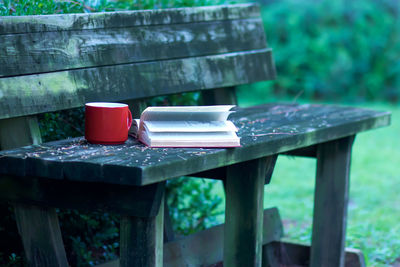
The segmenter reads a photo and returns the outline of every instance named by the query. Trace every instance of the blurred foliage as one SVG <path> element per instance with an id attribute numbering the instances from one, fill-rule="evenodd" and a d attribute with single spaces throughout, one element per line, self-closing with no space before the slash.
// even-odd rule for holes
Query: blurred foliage
<path id="1" fill-rule="evenodd" d="M 177 179 L 169 180 L 167 184 L 167 202 L 170 210 L 170 214 L 175 232 L 179 234 L 188 235 L 220 223 L 218 216 L 224 214 L 219 207 L 222 203 L 222 198 L 216 194 L 212 193 L 218 182 L 219 181 L 213 180 L 185 177 L 182 177 Z"/>
<path id="2" fill-rule="evenodd" d="M 84 136 L 84 108 L 78 108 L 76 109 L 66 110 L 57 112 L 40 114 L 39 116 L 39 124 L 43 141 L 45 142 L 63 139 L 70 137 L 79 136 Z"/>
<path id="3" fill-rule="evenodd" d="M 254 96 L 254 89 L 260 95 L 276 97 L 300 97 L 304 99 L 313 100 L 359 102 L 377 100 L 382 101 L 399 102 L 400 92 L 400 2 L 391 0 L 327 1 L 310 1 L 282 0 L 272 2 L 262 8 L 262 16 L 269 46 L 273 48 L 278 75 L 276 81 L 269 83 L 265 82 L 241 88 L 242 95 L 248 97 Z"/>
<path id="4" fill-rule="evenodd" d="M 63 239 L 68 256 L 68 261 L 71 266 L 82 266 L 95 265 L 105 261 L 108 261 L 116 259 L 119 252 L 119 222 L 120 216 L 107 213 L 94 212 L 86 213 L 74 210 L 63 210 L 58 212 Z"/>
<path id="5" fill-rule="evenodd" d="M 133 10 L 166 8 L 214 5 L 240 2 L 233 0 L 146 0 L 148 1 L 140 0 L 75 0 L 77 1 L 69 0 L 3 0 L 0 3 L 0 16 L 21 15 L 36 15 L 55 14 L 100 12 L 105 11 Z"/>

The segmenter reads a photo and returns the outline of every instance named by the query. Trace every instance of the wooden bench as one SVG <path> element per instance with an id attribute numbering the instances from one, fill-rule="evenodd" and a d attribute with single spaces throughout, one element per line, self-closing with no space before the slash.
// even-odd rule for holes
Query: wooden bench
<path id="1" fill-rule="evenodd" d="M 145 99 L 156 96 L 196 91 L 201 91 L 204 104 L 236 104 L 235 86 L 275 78 L 275 70 L 271 49 L 267 45 L 258 7 L 252 4 L 236 5 L 159 10 L 16 17 L 1 17 L 0 22 L 0 145 L 0 198 L 13 203 L 19 232 L 22 238 L 28 262 L 32 266 L 68 266 L 63 245 L 55 207 L 107 211 L 121 214 L 120 245 L 120 266 L 178 266 L 202 266 L 223 260 L 226 266 L 257 266 L 273 264 L 272 245 L 263 250 L 261 245 L 279 240 L 282 233 L 276 208 L 263 211 L 264 182 L 268 184 L 278 153 L 315 157 L 318 161 L 311 251 L 307 258 L 312 266 L 343 266 L 345 257 L 344 248 L 351 149 L 355 135 L 361 131 L 389 125 L 391 114 L 363 109 L 324 105 L 270 104 L 248 108 L 238 108 L 231 118 L 239 128 L 242 146 L 234 149 L 149 149 L 132 139 L 119 146 L 90 145 L 81 137 L 42 144 L 36 114 L 80 107 L 90 101 L 127 101 L 136 117 L 143 110 Z M 220 179 L 224 181 L 226 192 L 226 225 L 184 239 L 163 244 L 164 210 L 164 186 L 166 180 L 183 175 Z"/>

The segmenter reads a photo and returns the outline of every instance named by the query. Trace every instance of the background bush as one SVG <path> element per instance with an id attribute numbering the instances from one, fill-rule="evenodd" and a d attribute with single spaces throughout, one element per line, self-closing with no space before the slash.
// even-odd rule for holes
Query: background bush
<path id="1" fill-rule="evenodd" d="M 399 1 L 388 0 L 330 1 L 311 1 L 282 0 L 271 2 L 262 8 L 262 15 L 268 42 L 273 49 L 277 69 L 278 77 L 274 83 L 259 83 L 254 86 L 259 94 L 263 94 L 267 97 L 301 97 L 308 100 L 349 101 L 353 102 L 374 101 L 386 101 L 398 103 L 400 95 L 400 22 L 399 18 L 400 6 Z M 252 97 L 248 87 L 244 87 L 241 92 L 243 97 Z"/>

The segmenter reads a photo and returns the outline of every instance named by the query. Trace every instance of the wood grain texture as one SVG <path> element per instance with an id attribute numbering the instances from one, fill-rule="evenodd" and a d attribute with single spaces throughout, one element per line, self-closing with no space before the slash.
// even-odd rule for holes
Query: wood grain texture
<path id="1" fill-rule="evenodd" d="M 164 246 L 163 267 L 189 266 L 207 266 L 223 261 L 223 255 L 224 223 L 171 242 L 165 243 Z M 279 213 L 277 208 L 270 208 L 264 210 L 263 214 L 264 218 L 263 223 L 263 237 L 262 244 L 267 244 L 274 241 L 278 241 L 283 235 L 283 228 Z M 119 260 L 99 265 L 96 267 L 110 267 L 119 266 Z"/>
<path id="2" fill-rule="evenodd" d="M 351 152 L 354 136 L 348 137 L 317 145 L 317 169 L 314 205 L 312 240 L 310 267 L 324 266 L 329 267 L 343 267 L 345 262 L 344 252 L 346 228 L 349 183 L 349 179 Z"/>
<path id="3" fill-rule="evenodd" d="M 26 205 L 18 203 L 14 203 L 15 218 L 17 223 L 18 231 L 22 239 L 26 258 L 29 266 L 46 267 L 58 266 L 61 267 L 67 267 L 68 264 L 64 248 L 56 210 L 53 208 L 45 208 L 36 206 Z M 2 149 L 8 149 L 30 144 L 41 144 L 41 137 L 36 117 L 21 117 L 8 120 L 0 120 L 0 144 Z M 0 183 L 10 178 L 6 176 L 0 176 Z M 28 191 L 29 187 L 22 190 Z"/>
<path id="4" fill-rule="evenodd" d="M 226 201 L 224 239 L 224 265 L 233 267 L 238 266 L 261 266 L 262 260 L 262 241 L 263 209 L 265 174 L 266 170 L 273 161 L 271 157 L 267 157 L 228 166 L 227 171 L 227 177 L 225 181 Z"/>
<path id="5" fill-rule="evenodd" d="M 390 113 L 356 108 L 327 105 L 269 104 L 260 106 L 248 108 L 240 108 L 230 117 L 239 129 L 238 134 L 241 138 L 241 147 L 232 149 L 150 148 L 144 146 L 135 140 L 129 139 L 124 145 L 114 146 L 90 145 L 82 138 L 70 139 L 43 144 L 39 146 L 32 146 L 0 152 L 0 173 L 21 176 L 34 176 L 90 182 L 99 182 L 136 185 L 145 185 L 183 175 L 188 175 L 253 159 L 276 154 L 352 135 L 366 130 L 385 126 L 390 124 Z"/>
<path id="6" fill-rule="evenodd" d="M 117 101 L 129 99 L 140 99 L 148 97 L 230 86 L 264 80 L 272 79 L 276 76 L 270 48 L 251 51 L 169 60 L 147 62 L 56 72 L 43 74 L 4 78 L 0 79 L 0 119 L 84 106 L 85 102 L 100 101 Z"/>
<path id="7" fill-rule="evenodd" d="M 10 35 L 0 35 L 0 78 L 10 76 L 85 68 L 171 59 L 201 56 L 262 49 L 266 49 L 266 41 L 261 19 L 254 19 L 186 24 L 138 27 L 128 28 L 111 28 L 95 30 L 50 32 L 45 32 Z"/>
<path id="8" fill-rule="evenodd" d="M 151 10 L 104 12 L 85 14 L 70 14 L 31 16 L 19 16 L 1 17 L 0 22 L 0 35 L 55 31 L 65 31 L 97 29 L 141 26 L 190 23 L 199 22 L 229 20 L 259 17 L 260 15 L 258 5 L 252 4 L 239 4 L 235 5 L 206 6 L 202 7 L 178 8 Z"/>
<path id="9" fill-rule="evenodd" d="M 120 266 L 123 267 L 163 267 L 163 229 L 164 221 L 163 223 L 164 209 L 164 195 L 163 193 L 157 216 L 155 217 L 142 218 L 129 216 L 122 216 L 120 224 Z"/>

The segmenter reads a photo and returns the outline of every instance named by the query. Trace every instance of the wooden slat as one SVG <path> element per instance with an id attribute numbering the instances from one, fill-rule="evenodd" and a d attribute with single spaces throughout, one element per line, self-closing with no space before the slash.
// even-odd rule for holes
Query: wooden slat
<path id="1" fill-rule="evenodd" d="M 73 69 L 142 62 L 191 57 L 262 49 L 266 48 L 265 36 L 262 22 L 259 18 L 242 20 L 170 25 L 123 28 L 112 28 L 93 30 L 45 32 L 10 35 L 0 35 L 0 77 L 67 70 Z"/>
<path id="2" fill-rule="evenodd" d="M 344 253 L 347 216 L 348 195 L 351 152 L 354 136 L 351 136 L 325 143 L 319 144 L 317 150 L 317 167 L 316 184 L 314 202 L 314 209 L 311 253 L 310 262 L 311 267 L 325 266 L 328 267 L 343 267 L 345 262 Z"/>
<path id="3" fill-rule="evenodd" d="M 157 216 L 155 217 L 142 218 L 129 216 L 122 216 L 120 224 L 120 266 L 123 267 L 161 267 L 163 263 L 163 229 L 164 221 L 163 223 L 164 207 L 164 194 L 162 194 Z"/>
<path id="4" fill-rule="evenodd" d="M 19 203 L 29 205 L 34 205 L 48 207 L 74 209 L 86 211 L 92 211 L 107 212 L 139 217 L 151 217 L 157 215 L 160 199 L 158 196 L 164 189 L 156 184 L 149 185 L 145 187 L 113 185 L 102 183 L 96 183 L 74 182 L 62 180 L 48 179 L 40 179 L 33 177 L 14 177 L 4 176 L 0 178 L 0 199 L 14 203 Z"/>
<path id="5" fill-rule="evenodd" d="M 150 149 L 130 138 L 124 145 L 116 146 L 108 146 L 90 145 L 81 138 L 59 141 L 36 146 L 0 152 L 0 173 L 21 176 L 38 176 L 59 179 L 75 180 L 89 182 L 100 182 L 137 185 L 144 185 L 183 175 L 195 173 L 257 158 L 276 154 L 311 145 L 336 139 L 370 129 L 384 126 L 390 124 L 390 113 L 349 107 L 318 105 L 307 105 L 269 104 L 250 108 L 240 108 L 230 117 L 239 129 L 238 134 L 241 138 L 242 147 L 231 149 L 196 149 L 184 148 L 176 149 L 154 148 Z"/>
<path id="6" fill-rule="evenodd" d="M 266 170 L 271 163 L 276 163 L 272 160 L 272 156 L 267 158 L 262 158 L 229 166 L 227 169 L 227 176 L 225 185 L 226 195 L 225 223 L 224 236 L 224 265 L 233 267 L 238 266 L 248 266 L 261 267 L 262 259 L 262 239 L 264 187 Z"/>
<path id="7" fill-rule="evenodd" d="M 272 79 L 276 76 L 272 58 L 271 50 L 267 49 L 259 50 L 210 56 L 121 65 L 57 72 L 19 77 L 11 77 L 0 79 L 0 119 L 12 117 L 77 107 L 82 106 L 87 102 L 94 101 L 118 101 L 128 99 L 137 99 L 168 94 L 230 86 L 264 80 Z"/>
<path id="8" fill-rule="evenodd" d="M 223 248 L 224 224 L 221 224 L 188 236 L 178 240 L 164 244 L 164 253 L 163 261 L 164 267 L 189 266 L 206 266 L 220 262 L 223 260 Z M 278 241 L 283 235 L 283 228 L 278 210 L 277 208 L 270 208 L 264 210 L 263 214 L 264 218 L 263 223 L 263 237 L 262 244 L 267 244 L 274 241 Z M 95 267 L 114 267 L 119 266 L 119 260 L 106 263 L 104 264 L 98 265 Z"/>
<path id="9" fill-rule="evenodd" d="M 203 7 L 179 8 L 152 10 L 106 12 L 86 14 L 70 14 L 31 16 L 19 16 L 1 17 L 0 22 L 0 34 L 8 34 L 41 32 L 54 31 L 64 31 L 126 27 L 153 25 L 176 24 L 197 22 L 226 20 L 241 19 L 255 17 L 259 17 L 259 6 L 252 4 L 239 4 L 235 5 L 207 6 Z"/>
<path id="10" fill-rule="evenodd" d="M 57 216 L 55 208 L 47 208 L 17 203 L 14 203 L 15 218 L 17 223 L 18 231 L 21 236 L 27 261 L 29 266 L 46 267 L 51 267 L 56 266 L 61 267 L 65 267 L 69 266 L 67 260 Z M 40 131 L 36 117 L 22 117 L 6 120 L 0 120 L 0 141 L 1 149 L 8 149 L 29 144 L 37 144 L 41 143 Z M 0 176 L 0 181 L 9 178 Z M 28 190 L 27 187 L 22 190 Z"/>

